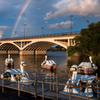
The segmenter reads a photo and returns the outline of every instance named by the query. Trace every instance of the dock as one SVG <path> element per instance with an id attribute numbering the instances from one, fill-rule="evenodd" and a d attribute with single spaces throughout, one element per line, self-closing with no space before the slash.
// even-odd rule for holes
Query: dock
<path id="1" fill-rule="evenodd" d="M 19 83 L 14 83 L 6 80 L 3 78 L 4 79 L 0 79 L 0 85 L 2 93 L 13 93 L 11 94 L 15 93 L 17 97 L 18 95 L 19 99 L 21 97 L 25 97 L 25 95 L 27 99 L 28 98 L 27 95 L 29 95 L 30 100 L 32 99 L 33 100 L 99 100 L 99 93 L 98 91 L 97 98 L 89 98 L 88 94 L 88 90 L 87 93 L 87 97 L 85 97 L 81 95 L 77 95 L 70 93 L 72 92 L 68 93 L 64 93 L 60 91 L 59 90 L 59 86 L 61 85 L 65 85 L 63 86 L 67 85 L 63 83 L 58 83 L 56 79 L 56 82 L 50 81 L 51 82 L 39 81 L 39 80 L 35 78 L 35 80 L 30 80 L 34 82 L 34 85 L 29 85 L 21 84 L 18 82 Z M 76 86 L 71 86 L 70 84 L 70 89 L 77 87 L 81 88 L 82 87 L 86 87 L 91 88 L 88 86 L 92 85 L 96 85 L 97 87 L 97 88 L 94 89 L 100 90 L 100 88 L 98 88 L 98 84 L 99 86 L 100 82 L 98 82 L 96 83 L 86 85 Z M 45 85 L 48 85 L 48 87 L 45 87 Z M 100 79 L 99 77 L 97 80 Z"/>

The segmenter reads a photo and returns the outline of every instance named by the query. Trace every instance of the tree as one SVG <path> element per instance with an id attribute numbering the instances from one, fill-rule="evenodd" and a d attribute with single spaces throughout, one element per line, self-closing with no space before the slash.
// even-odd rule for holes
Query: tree
<path id="1" fill-rule="evenodd" d="M 70 56 L 77 52 L 78 52 L 84 55 L 90 56 L 90 55 L 94 57 L 97 57 L 100 52 L 100 22 L 96 22 L 98 23 L 90 23 L 88 26 L 88 28 L 81 29 L 80 34 L 80 36 L 77 36 L 74 38 L 76 43 L 75 46 L 69 46 L 68 49 L 68 56 Z"/>

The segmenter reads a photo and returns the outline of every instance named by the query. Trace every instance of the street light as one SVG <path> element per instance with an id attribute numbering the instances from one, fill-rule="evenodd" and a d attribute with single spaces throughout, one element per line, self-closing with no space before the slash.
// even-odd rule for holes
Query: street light
<path id="1" fill-rule="evenodd" d="M 86 21 L 89 25 L 89 20 L 87 20 Z"/>
<path id="2" fill-rule="evenodd" d="M 42 35 L 44 35 L 44 27 L 40 27 L 42 28 Z"/>
<path id="3" fill-rule="evenodd" d="M 72 33 L 72 27 L 73 29 L 72 24 L 72 17 L 75 17 L 72 15 L 70 15 L 71 27 L 71 35 Z"/>
<path id="4" fill-rule="evenodd" d="M 16 36 L 16 31 L 14 31 L 15 33 L 15 38 Z"/>
<path id="5" fill-rule="evenodd" d="M 27 24 L 24 24 L 24 39 L 25 37 L 25 26 L 27 26 Z"/>

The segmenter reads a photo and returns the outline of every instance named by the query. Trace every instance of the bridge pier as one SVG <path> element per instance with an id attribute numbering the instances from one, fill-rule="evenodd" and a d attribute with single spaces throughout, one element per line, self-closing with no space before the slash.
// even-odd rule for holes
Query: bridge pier
<path id="1" fill-rule="evenodd" d="M 16 51 L 8 51 L 8 54 L 18 54 L 20 52 Z"/>
<path id="2" fill-rule="evenodd" d="M 7 54 L 7 51 L 0 51 L 0 54 Z"/>
<path id="3" fill-rule="evenodd" d="M 36 55 L 45 55 L 46 53 L 46 51 L 37 51 L 36 49 L 35 54 Z"/>
<path id="4" fill-rule="evenodd" d="M 74 46 L 75 44 L 75 40 L 73 39 L 68 39 L 68 46 Z"/>
<path id="5" fill-rule="evenodd" d="M 46 51 L 41 51 L 43 50 L 39 51 L 35 50 L 36 51 L 25 51 L 21 50 L 20 53 L 20 55 L 45 55 L 46 53 Z M 0 51 L 0 54 L 19 54 L 19 51 Z"/>
<path id="6" fill-rule="evenodd" d="M 46 51 L 39 51 L 35 50 L 37 51 L 20 51 L 20 55 L 45 55 L 46 53 Z"/>
<path id="7" fill-rule="evenodd" d="M 34 55 L 34 51 L 20 51 L 20 55 Z"/>

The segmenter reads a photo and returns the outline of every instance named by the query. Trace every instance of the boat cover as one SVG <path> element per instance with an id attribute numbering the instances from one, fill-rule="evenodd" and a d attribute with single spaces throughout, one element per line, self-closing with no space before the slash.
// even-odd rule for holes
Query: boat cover
<path id="1" fill-rule="evenodd" d="M 56 63 L 52 60 L 45 60 L 47 61 L 43 61 L 43 63 L 40 64 L 42 65 L 46 64 L 49 65 L 56 65 Z"/>
<path id="2" fill-rule="evenodd" d="M 97 66 L 93 63 L 89 62 L 81 62 L 78 67 L 86 68 L 90 68 L 94 66 Z"/>

